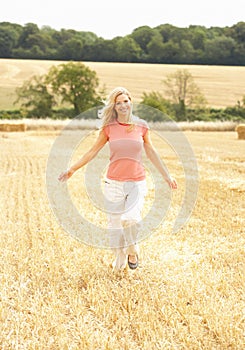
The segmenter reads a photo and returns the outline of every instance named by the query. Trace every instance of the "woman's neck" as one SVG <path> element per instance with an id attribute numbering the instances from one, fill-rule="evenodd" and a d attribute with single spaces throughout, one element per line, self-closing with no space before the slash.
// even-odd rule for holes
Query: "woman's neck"
<path id="1" fill-rule="evenodd" d="M 120 123 L 126 124 L 130 124 L 131 120 L 130 116 L 119 115 L 118 117 L 117 115 L 117 121 Z"/>

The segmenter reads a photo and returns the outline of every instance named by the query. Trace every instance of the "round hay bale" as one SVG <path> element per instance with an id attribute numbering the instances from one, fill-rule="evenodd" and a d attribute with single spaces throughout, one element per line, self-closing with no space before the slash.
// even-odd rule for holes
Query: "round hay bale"
<path id="1" fill-rule="evenodd" d="M 0 131 L 5 132 L 25 132 L 26 130 L 26 124 L 22 123 L 0 123 Z"/>
<path id="2" fill-rule="evenodd" d="M 243 139 L 244 141 L 245 137 L 245 124 L 240 124 L 236 127 L 236 131 L 238 135 L 238 139 Z"/>

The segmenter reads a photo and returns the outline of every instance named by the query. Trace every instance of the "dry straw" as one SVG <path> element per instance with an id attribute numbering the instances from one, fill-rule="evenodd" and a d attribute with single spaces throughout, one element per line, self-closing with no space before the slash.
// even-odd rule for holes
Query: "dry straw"
<path id="1" fill-rule="evenodd" d="M 238 135 L 238 139 L 243 139 L 244 141 L 245 137 L 245 124 L 241 124 L 236 127 L 236 131 Z"/>
<path id="2" fill-rule="evenodd" d="M 142 243 L 139 268 L 134 271 L 128 270 L 121 274 L 114 274 L 110 266 L 113 256 L 110 251 L 93 248 L 75 241 L 58 225 L 48 202 L 45 181 L 45 172 L 50 149 L 56 137 L 54 132 L 5 133 L 0 139 L 0 221 L 1 225 L 0 262 L 1 305 L 0 310 L 0 348 L 4 350 L 107 350 L 244 350 L 244 186 L 244 154 L 234 132 L 188 132 L 188 138 L 197 157 L 200 173 L 200 183 L 197 203 L 189 222 L 177 235 L 171 235 L 171 225 L 181 205 L 185 186 L 183 169 L 172 149 L 159 138 L 154 144 L 178 182 L 179 188 L 173 195 L 171 207 L 165 220 L 149 238 Z M 103 219 L 97 209 L 87 205 L 88 199 L 83 183 L 83 170 L 70 180 L 69 187 L 72 198 L 80 211 L 95 223 Z M 92 145 L 86 138 L 78 151 L 74 153 L 74 160 Z M 146 200 L 147 204 L 154 196 L 150 187 Z M 82 137 L 87 131 L 78 130 Z"/>
<path id="3" fill-rule="evenodd" d="M 26 130 L 26 124 L 24 123 L 8 122 L 10 123 L 0 123 L 0 131 L 3 132 L 25 132 Z"/>

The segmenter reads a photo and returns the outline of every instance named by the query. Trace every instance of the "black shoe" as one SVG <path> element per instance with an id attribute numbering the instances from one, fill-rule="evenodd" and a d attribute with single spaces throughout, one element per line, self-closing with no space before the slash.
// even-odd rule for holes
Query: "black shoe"
<path id="1" fill-rule="evenodd" d="M 128 265 L 130 269 L 136 269 L 138 266 L 138 255 L 136 255 L 137 259 L 136 263 L 133 263 L 129 261 L 129 255 L 128 258 Z"/>

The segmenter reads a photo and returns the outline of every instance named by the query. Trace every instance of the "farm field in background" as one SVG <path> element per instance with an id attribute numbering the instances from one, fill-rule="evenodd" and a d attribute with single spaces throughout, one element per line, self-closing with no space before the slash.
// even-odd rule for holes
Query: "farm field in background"
<path id="1" fill-rule="evenodd" d="M 134 102 L 140 102 L 143 92 L 148 92 L 155 91 L 164 92 L 163 88 L 162 80 L 165 79 L 167 74 L 173 73 L 178 69 L 187 69 L 192 75 L 195 81 L 202 91 L 208 101 L 209 106 L 220 108 L 236 105 L 237 101 L 242 99 L 242 97 L 245 93 L 245 67 L 192 65 L 176 65 L 154 64 L 112 63 L 90 62 L 83 62 L 97 73 L 101 86 L 105 86 L 107 92 L 117 86 L 124 86 L 130 90 L 134 98 Z M 0 109 L 13 109 L 17 107 L 12 104 L 16 98 L 15 92 L 15 88 L 34 75 L 45 75 L 52 65 L 56 65 L 67 62 L 56 61 L 30 60 L 0 59 Z"/>
<path id="2" fill-rule="evenodd" d="M 58 225 L 48 202 L 45 182 L 47 161 L 49 153 L 58 131 L 33 130 L 19 133 L 0 133 L 0 177 L 1 271 L 0 280 L 1 288 L 0 339 L 1 349 L 35 349 L 50 350 L 77 349 L 92 350 L 96 349 L 119 350 L 123 349 L 146 350 L 152 349 L 171 350 L 181 349 L 214 350 L 244 350 L 244 248 L 245 244 L 244 229 L 244 208 L 245 182 L 244 141 L 238 140 L 236 132 L 184 132 L 196 155 L 199 172 L 199 186 L 197 202 L 189 221 L 176 235 L 171 234 L 171 226 L 180 207 L 185 189 L 185 180 L 182 167 L 173 151 L 157 136 L 153 134 L 153 141 L 161 156 L 178 182 L 179 189 L 173 193 L 171 207 L 164 220 L 148 239 L 141 243 L 140 267 L 134 271 L 128 270 L 123 273 L 113 273 L 110 264 L 113 258 L 111 251 L 87 246 L 73 239 Z M 87 202 L 86 193 L 82 183 L 83 169 L 70 179 L 69 188 L 77 206 Z M 92 222 L 101 217 L 85 204 L 84 213 Z M 89 138 L 80 152 L 85 152 L 90 143 Z M 82 138 L 89 131 L 79 130 Z M 151 191 L 146 199 L 151 201 Z M 22 74 L 16 71 L 16 77 Z M 48 63 L 43 63 L 47 69 Z"/>

